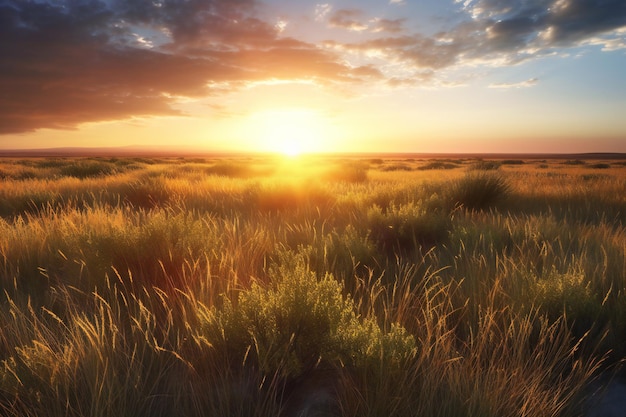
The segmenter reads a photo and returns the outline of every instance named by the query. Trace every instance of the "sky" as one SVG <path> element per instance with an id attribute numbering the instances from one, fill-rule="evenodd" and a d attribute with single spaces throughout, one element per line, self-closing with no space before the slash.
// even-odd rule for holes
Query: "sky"
<path id="1" fill-rule="evenodd" d="M 0 0 L 0 149 L 77 147 L 158 146 L 167 149 L 200 148 L 207 151 L 336 152 L 535 153 L 626 152 L 626 0 L 329 0 L 316 1 L 289 0 Z"/>

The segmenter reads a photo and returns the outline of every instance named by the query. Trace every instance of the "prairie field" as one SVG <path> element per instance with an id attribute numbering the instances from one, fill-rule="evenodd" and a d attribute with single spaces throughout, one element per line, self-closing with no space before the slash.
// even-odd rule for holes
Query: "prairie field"
<path id="1" fill-rule="evenodd" d="M 486 416 L 586 416 L 596 382 L 620 373 L 626 353 L 626 162 L 617 160 L 517 159 L 486 160 L 471 158 L 443 159 L 316 157 L 285 158 L 260 156 L 231 158 L 0 158 L 0 414 L 7 416 Z"/>

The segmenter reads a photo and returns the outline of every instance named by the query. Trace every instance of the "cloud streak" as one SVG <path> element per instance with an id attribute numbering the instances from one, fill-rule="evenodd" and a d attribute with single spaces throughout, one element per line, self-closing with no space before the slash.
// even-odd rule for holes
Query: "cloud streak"
<path id="1" fill-rule="evenodd" d="M 532 78 L 527 80 L 519 82 L 505 83 L 492 83 L 487 87 L 494 89 L 515 89 L 526 88 L 534 86 L 538 84 L 539 80 L 538 78 Z"/>

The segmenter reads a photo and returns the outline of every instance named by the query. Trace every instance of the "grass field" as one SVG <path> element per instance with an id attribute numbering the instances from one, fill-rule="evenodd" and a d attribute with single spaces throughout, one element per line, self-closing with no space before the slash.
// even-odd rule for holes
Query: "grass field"
<path id="1" fill-rule="evenodd" d="M 626 167 L 624 161 L 336 158 L 314 157 L 295 159 L 261 158 L 42 158 L 0 159 L 0 414 L 8 416 L 498 416 L 582 416 L 593 378 L 617 371 L 626 353 Z"/>

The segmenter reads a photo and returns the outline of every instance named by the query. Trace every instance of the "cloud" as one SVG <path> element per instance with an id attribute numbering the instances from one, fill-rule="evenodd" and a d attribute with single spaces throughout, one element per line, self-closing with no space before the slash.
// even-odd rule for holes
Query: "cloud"
<path id="1" fill-rule="evenodd" d="M 441 84 L 454 81 L 445 78 L 445 70 L 477 65 L 501 66 L 549 55 L 568 47 L 594 47 L 609 51 L 626 48 L 626 2 L 622 0 L 454 0 L 459 12 L 456 24 L 432 35 L 408 32 L 406 19 L 373 19 L 360 9 L 334 9 L 330 3 L 317 3 L 313 11 L 316 21 L 359 33 L 352 42 L 330 39 L 319 44 L 281 36 L 288 18 L 264 20 L 263 4 L 256 0 L 0 0 L 0 134 L 23 132 L 44 128 L 73 128 L 82 123 L 154 115 L 181 115 L 178 105 L 181 98 L 200 98 L 223 93 L 248 84 L 277 80 L 305 80 L 326 86 L 376 81 L 386 85 Z M 532 79 L 519 83 L 492 85 L 491 88 L 519 88 L 534 85 L 538 80 Z M 403 1 L 391 0 L 390 4 L 400 5 Z"/>
<path id="2" fill-rule="evenodd" d="M 328 9 L 326 13 L 328 16 L 327 22 L 330 27 L 344 29 L 349 31 L 358 32 L 379 33 L 383 32 L 392 33 L 399 33 L 405 30 L 404 25 L 407 19 L 403 18 L 394 19 L 380 18 L 368 18 L 365 12 L 360 9 L 338 9 L 331 13 L 332 9 Z"/>
<path id="3" fill-rule="evenodd" d="M 584 44 L 601 46 L 603 51 L 609 52 L 614 51 L 626 49 L 626 26 L 616 31 L 610 36 L 599 36 L 591 38 L 585 41 Z"/>
<path id="4" fill-rule="evenodd" d="M 288 21 L 281 19 L 279 20 L 278 20 L 274 26 L 279 33 L 282 33 L 286 29 L 288 25 Z"/>
<path id="5" fill-rule="evenodd" d="M 485 65 L 494 67 L 513 65 L 532 59 L 552 55 L 563 48 L 599 45 L 606 51 L 623 49 L 626 44 L 626 2 L 619 0 L 458 0 L 454 1 L 467 17 L 448 30 L 427 37 L 418 33 L 376 38 L 342 45 L 345 50 L 362 57 L 373 57 L 377 60 L 386 60 L 388 69 L 391 63 L 405 74 L 426 69 L 439 71 L 453 67 Z M 389 78 L 402 79 L 393 68 L 387 74 Z"/>
<path id="6" fill-rule="evenodd" d="M 467 0 L 462 5 L 462 9 L 469 13 L 474 20 L 484 25 L 486 31 L 492 38 L 502 42 L 502 46 L 516 46 L 522 43 L 536 43 L 545 46 L 568 46 L 591 36 L 616 30 L 626 26 L 626 3 L 622 0 L 519 0 L 515 1 L 505 0 Z"/>
<path id="7" fill-rule="evenodd" d="M 157 1 L 135 0 L 111 0 L 111 11 L 115 14 L 116 18 L 134 23 L 140 23 L 157 27 L 166 27 L 171 34 L 175 43 L 197 42 L 198 40 L 218 42 L 231 42 L 245 39 L 249 40 L 251 32 L 265 40 L 273 34 L 271 26 L 258 21 L 252 14 L 257 5 L 257 0 L 165 0 Z M 93 2 L 96 0 L 87 0 Z"/>
<path id="8" fill-rule="evenodd" d="M 329 13 L 331 12 L 333 8 L 331 4 L 326 3 L 322 3 L 324 4 L 316 4 L 315 9 L 315 20 L 318 21 L 324 21 Z"/>
<path id="9" fill-rule="evenodd" d="M 265 79 L 310 79 L 325 85 L 371 79 L 375 70 L 347 65 L 338 55 L 302 41 L 279 37 L 280 25 L 267 23 L 251 14 L 258 5 L 254 0 L 163 0 L 159 2 L 132 0 L 102 2 L 97 0 L 76 0 L 69 2 L 0 0 L 0 134 L 25 132 L 45 128 L 71 129 L 84 122 L 124 119 L 136 116 L 181 115 L 176 105 L 180 98 L 197 98 L 223 93 L 224 88 L 232 88 Z"/>
<path id="10" fill-rule="evenodd" d="M 440 42 L 435 39 L 416 34 L 401 36 L 378 38 L 358 43 L 346 44 L 344 46 L 347 50 L 355 53 L 359 53 L 368 56 L 375 56 L 391 62 L 408 64 L 416 68 L 423 68 L 440 69 L 453 65 L 460 53 L 458 44 L 454 42 L 445 44 Z"/>
<path id="11" fill-rule="evenodd" d="M 507 83 L 494 83 L 489 85 L 488 87 L 494 89 L 515 89 L 526 88 L 534 86 L 539 82 L 538 78 L 532 78 L 527 80 L 519 82 Z"/>
<path id="12" fill-rule="evenodd" d="M 382 73 L 379 69 L 372 65 L 363 65 L 365 66 L 360 66 L 352 69 L 352 73 L 353 75 L 367 79 L 383 79 L 384 75 Z"/>
<path id="13" fill-rule="evenodd" d="M 329 26 L 356 32 L 365 32 L 378 33 L 382 32 L 397 33 L 404 31 L 405 18 L 392 19 L 382 18 L 367 18 L 365 12 L 359 9 L 338 9 L 328 16 L 328 22 Z"/>
<path id="14" fill-rule="evenodd" d="M 360 10 L 356 9 L 339 9 L 331 14 L 328 20 L 329 25 L 333 27 L 341 28 L 352 31 L 363 31 L 368 29 L 368 25 L 365 21 L 364 13 Z"/>
<path id="15" fill-rule="evenodd" d="M 371 20 L 372 26 L 371 31 L 375 33 L 381 32 L 398 33 L 404 31 L 404 24 L 407 20 L 402 18 L 398 19 L 394 19 L 376 18 Z"/>

